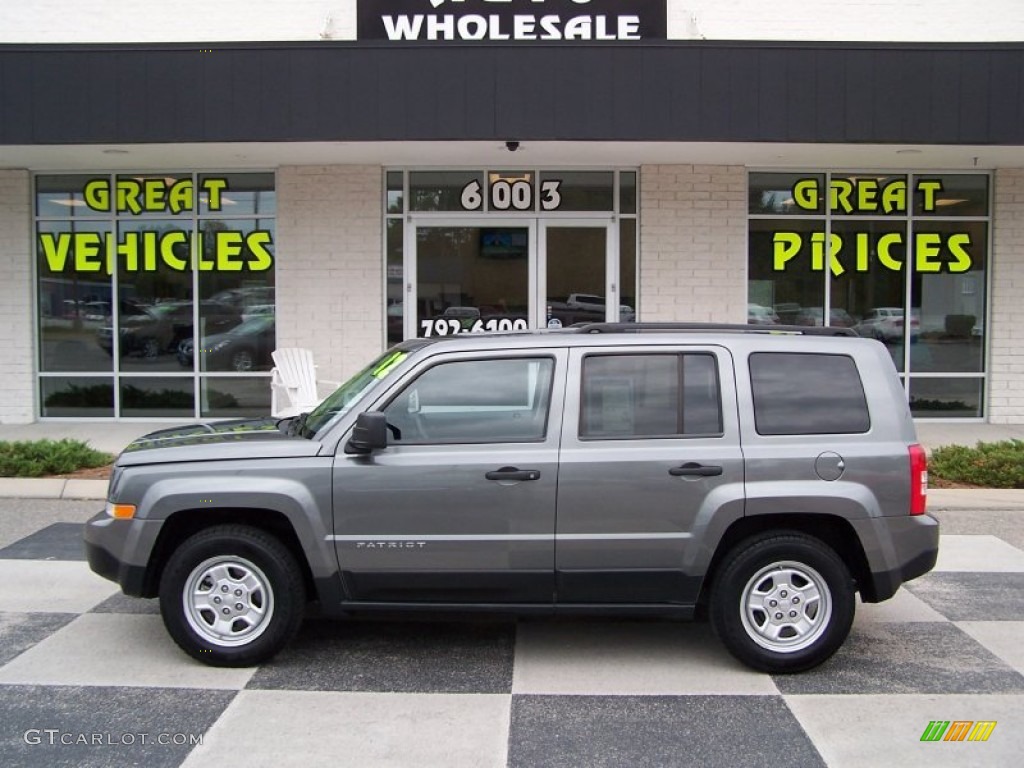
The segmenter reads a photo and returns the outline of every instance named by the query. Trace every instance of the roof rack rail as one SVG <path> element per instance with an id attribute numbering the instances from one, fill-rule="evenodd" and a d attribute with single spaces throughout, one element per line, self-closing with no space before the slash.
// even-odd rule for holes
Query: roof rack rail
<path id="1" fill-rule="evenodd" d="M 825 336 L 859 336 L 852 328 L 829 326 L 761 325 L 684 322 L 649 322 L 623 323 L 601 322 L 576 324 L 570 327 L 580 333 L 640 333 L 664 331 L 677 331 L 698 332 L 711 331 L 737 333 L 782 334 Z"/>

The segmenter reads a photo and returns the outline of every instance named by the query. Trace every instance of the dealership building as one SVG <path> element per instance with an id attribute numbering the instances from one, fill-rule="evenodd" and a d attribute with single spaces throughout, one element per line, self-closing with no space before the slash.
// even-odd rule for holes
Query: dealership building
<path id="1" fill-rule="evenodd" d="M 325 379 L 344 379 L 389 345 L 417 336 L 564 326 L 589 321 L 671 321 L 841 326 L 887 345 L 916 418 L 1024 423 L 1024 7 L 1018 0 L 756 2 L 701 0 L 232 0 L 151 4 L 116 0 L 45 1 L 0 7 L 0 317 L 5 362 L 0 380 L 0 424 L 53 419 L 196 419 L 253 415 L 270 411 L 270 352 L 277 347 L 310 347 Z"/>

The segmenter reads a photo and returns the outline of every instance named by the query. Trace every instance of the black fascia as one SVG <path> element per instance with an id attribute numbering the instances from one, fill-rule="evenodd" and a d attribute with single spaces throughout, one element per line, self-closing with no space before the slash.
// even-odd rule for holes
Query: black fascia
<path id="1" fill-rule="evenodd" d="M 1024 145 L 1024 44 L 906 44 L 685 41 L 601 44 L 466 44 L 326 42 L 123 45 L 0 45 L 0 145 L 63 145 L 108 143 L 506 140 L 541 141 L 774 142 Z"/>

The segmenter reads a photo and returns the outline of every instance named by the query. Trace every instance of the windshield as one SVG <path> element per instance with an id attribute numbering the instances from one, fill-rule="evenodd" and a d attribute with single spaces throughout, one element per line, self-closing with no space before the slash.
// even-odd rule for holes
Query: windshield
<path id="1" fill-rule="evenodd" d="M 365 395 L 367 391 L 379 381 L 389 376 L 409 354 L 406 350 L 392 349 L 382 355 L 336 390 L 311 412 L 305 420 L 302 432 L 304 436 L 311 437 L 336 416 L 345 414 Z"/>

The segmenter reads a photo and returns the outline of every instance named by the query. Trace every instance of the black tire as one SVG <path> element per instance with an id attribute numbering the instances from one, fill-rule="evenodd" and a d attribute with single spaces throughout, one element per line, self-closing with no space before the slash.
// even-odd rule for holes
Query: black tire
<path id="1" fill-rule="evenodd" d="M 166 627 L 173 640 L 190 656 L 211 666 L 228 667 L 252 666 L 271 658 L 292 639 L 301 624 L 305 607 L 305 589 L 301 571 L 292 554 L 278 539 L 261 530 L 241 525 L 222 525 L 203 530 L 182 542 L 171 555 L 162 573 L 159 592 L 161 613 Z"/>
<path id="2" fill-rule="evenodd" d="M 855 614 L 855 588 L 847 566 L 833 550 L 818 539 L 796 532 L 765 533 L 743 541 L 726 555 L 712 583 L 709 608 L 712 627 L 725 646 L 737 659 L 757 670 L 773 673 L 794 673 L 813 668 L 831 657 L 847 638 Z"/>

